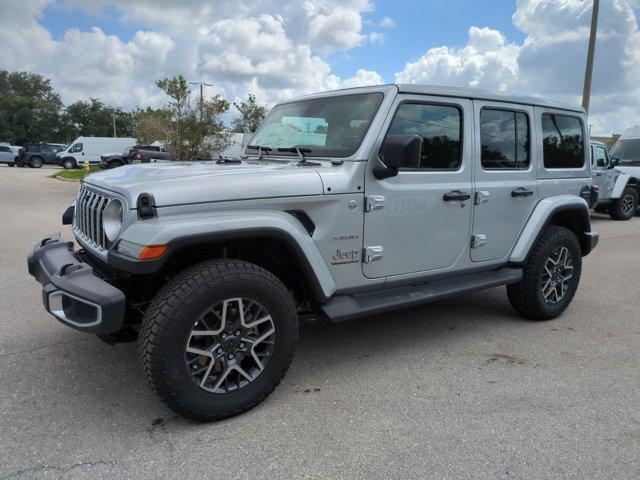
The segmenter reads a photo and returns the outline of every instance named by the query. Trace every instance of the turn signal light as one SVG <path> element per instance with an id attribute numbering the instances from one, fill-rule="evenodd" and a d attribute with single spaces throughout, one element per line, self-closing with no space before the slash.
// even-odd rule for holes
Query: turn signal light
<path id="1" fill-rule="evenodd" d="M 152 245 L 150 246 L 144 246 L 139 256 L 139 260 L 153 260 L 159 258 L 165 254 L 168 249 L 167 245 Z"/>

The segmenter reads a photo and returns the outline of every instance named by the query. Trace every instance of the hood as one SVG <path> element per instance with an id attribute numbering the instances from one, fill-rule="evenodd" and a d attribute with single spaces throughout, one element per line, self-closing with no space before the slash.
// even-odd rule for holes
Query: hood
<path id="1" fill-rule="evenodd" d="M 308 166 L 298 166 L 292 163 L 274 164 L 218 164 L 211 162 L 188 163 L 162 163 L 129 165 L 89 175 L 84 179 L 83 183 L 114 191 L 123 195 L 131 208 L 135 207 L 138 195 L 144 192 L 152 194 L 158 207 L 173 205 L 262 198 L 309 195 L 321 195 L 323 191 L 321 178 L 316 170 Z"/>
<path id="2" fill-rule="evenodd" d="M 640 166 L 635 165 L 631 165 L 627 166 L 623 164 L 620 164 L 615 167 L 615 169 L 623 173 L 624 174 L 635 177 L 640 177 Z"/>

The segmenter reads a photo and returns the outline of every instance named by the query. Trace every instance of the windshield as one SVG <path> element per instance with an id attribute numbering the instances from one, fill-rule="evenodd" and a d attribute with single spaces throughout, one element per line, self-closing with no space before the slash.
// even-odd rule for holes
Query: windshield
<path id="1" fill-rule="evenodd" d="M 257 152 L 257 146 L 274 150 L 293 147 L 304 148 L 308 156 L 348 157 L 353 154 L 359 147 L 383 98 L 383 93 L 368 93 L 363 94 L 336 96 L 294 102 L 277 106 L 270 112 L 246 148 L 247 153 Z M 280 154 L 296 155 L 295 151 L 286 153 L 278 152 Z"/>
<path id="2" fill-rule="evenodd" d="M 630 139 L 628 140 L 619 140 L 612 149 L 609 154 L 610 158 L 620 158 L 620 164 L 640 164 L 640 139 Z"/>

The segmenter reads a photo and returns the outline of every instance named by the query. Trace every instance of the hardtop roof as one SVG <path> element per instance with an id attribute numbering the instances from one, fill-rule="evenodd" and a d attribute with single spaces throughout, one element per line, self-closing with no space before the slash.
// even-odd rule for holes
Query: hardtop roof
<path id="1" fill-rule="evenodd" d="M 385 92 L 395 88 L 398 93 L 464 98 L 478 100 L 484 100 L 537 106 L 574 112 L 584 114 L 585 110 L 580 106 L 564 102 L 546 99 L 534 96 L 527 96 L 472 88 L 438 85 L 396 84 L 378 85 L 341 89 L 307 95 L 280 102 L 283 104 L 305 99 L 319 98 L 339 94 L 352 94 L 374 92 Z"/>

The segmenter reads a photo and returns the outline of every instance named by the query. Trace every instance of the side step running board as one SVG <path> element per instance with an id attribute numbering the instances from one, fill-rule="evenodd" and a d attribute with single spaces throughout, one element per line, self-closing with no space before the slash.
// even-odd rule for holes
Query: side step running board
<path id="1" fill-rule="evenodd" d="M 323 311 L 331 321 L 339 322 L 363 316 L 376 314 L 397 309 L 415 306 L 470 292 L 518 282 L 522 277 L 522 270 L 518 268 L 503 268 L 498 270 L 469 275 L 461 277 L 439 280 L 423 284 L 378 291 L 354 296 L 348 295 L 337 295 L 321 307 Z"/>

